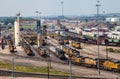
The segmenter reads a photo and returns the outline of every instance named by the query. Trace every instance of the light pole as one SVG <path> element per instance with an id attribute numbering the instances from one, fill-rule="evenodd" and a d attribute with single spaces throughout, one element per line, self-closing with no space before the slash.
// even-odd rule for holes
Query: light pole
<path id="1" fill-rule="evenodd" d="M 108 48 L 107 50 L 108 41 L 109 40 L 105 39 L 106 51 L 106 59 L 108 59 Z"/>
<path id="2" fill-rule="evenodd" d="M 12 58 L 12 79 L 14 79 L 14 58 Z"/>
<path id="3" fill-rule="evenodd" d="M 65 2 L 61 1 L 61 5 L 62 13 L 62 19 L 63 17 L 63 13 L 64 13 L 63 9 L 63 5 L 64 3 Z"/>
<path id="4" fill-rule="evenodd" d="M 70 79 L 72 79 L 72 63 L 71 59 L 69 59 L 69 63 L 70 69 Z"/>
<path id="5" fill-rule="evenodd" d="M 100 5 L 99 2 L 101 1 L 98 0 L 96 5 L 97 9 L 97 36 L 98 34 L 97 39 L 97 46 L 98 52 L 98 56 L 97 63 L 98 61 L 97 65 L 98 71 L 98 76 L 100 76 L 100 61 L 99 54 L 100 56 L 99 51 L 99 40 L 98 42 L 99 38 L 99 9 Z"/>
<path id="6" fill-rule="evenodd" d="M 37 15 L 37 20 L 40 20 L 41 18 L 41 16 L 42 12 L 36 11 L 35 12 Z"/>
<path id="7" fill-rule="evenodd" d="M 51 65 L 50 54 L 50 50 L 49 52 L 48 55 L 49 53 L 48 64 L 48 79 L 50 79 L 50 71 Z"/>
<path id="8" fill-rule="evenodd" d="M 11 61 L 12 67 L 12 76 L 11 74 L 12 78 L 13 79 L 14 79 L 14 60 L 19 58 L 12 58 L 12 63 Z"/>

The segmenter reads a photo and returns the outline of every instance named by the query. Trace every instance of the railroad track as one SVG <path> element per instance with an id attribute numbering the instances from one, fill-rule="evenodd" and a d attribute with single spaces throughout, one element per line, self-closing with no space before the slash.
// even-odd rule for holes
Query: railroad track
<path id="1" fill-rule="evenodd" d="M 34 78 L 32 77 L 37 78 L 46 78 L 50 77 L 48 78 L 59 79 L 57 78 L 62 79 L 67 79 L 70 77 L 68 76 L 59 75 L 51 74 L 42 74 L 32 73 L 18 72 L 15 71 L 14 74 L 15 77 L 30 77 Z M 106 79 L 106 78 L 92 77 L 86 77 L 82 76 L 84 77 L 76 76 L 72 76 L 72 79 L 79 79 L 77 78 L 82 79 Z M 0 73 L 0 76 L 11 76 L 11 72 L 13 71 L 7 70 L 0 70 L 2 73 Z"/>
<path id="2" fill-rule="evenodd" d="M 49 49 L 50 48 L 45 47 L 49 52 L 52 51 L 50 52 L 54 52 Z M 53 62 L 57 62 L 58 63 L 58 61 L 52 60 L 50 61 Z M 68 63 L 64 63 L 60 62 L 59 63 L 66 64 Z M 54 45 L 52 46 L 56 48 L 56 46 Z M 44 61 L 47 59 L 48 60 L 46 57 Z M 80 64 L 80 66 L 81 66 L 81 65 Z"/>
<path id="3" fill-rule="evenodd" d="M 96 51 L 91 51 L 90 49 L 89 51 L 94 52 L 93 54 L 92 53 L 89 53 L 87 52 L 87 54 L 92 56 L 92 58 L 97 58 L 97 55 L 96 55 L 97 53 Z M 81 51 L 81 53 L 86 53 L 86 52 L 84 52 L 84 50 L 81 51 L 81 49 L 79 50 L 77 49 L 76 50 Z M 55 44 L 52 45 L 54 48 L 57 48 L 57 46 Z M 104 56 L 103 55 L 101 55 L 101 58 L 104 58 Z M 107 70 L 107 71 L 110 71 L 110 70 Z M 96 56 L 96 57 L 93 57 Z M 83 55 L 84 56 L 84 54 Z M 59 48 L 59 47 L 58 47 Z M 88 49 L 87 49 L 88 50 Z M 95 53 L 96 53 L 96 54 Z M 93 56 L 92 55 L 93 55 Z M 89 57 L 89 56 L 88 57 Z M 84 65 L 83 66 L 84 66 Z M 106 70 L 106 69 L 105 69 Z M 118 72 L 119 73 L 119 72 Z"/>

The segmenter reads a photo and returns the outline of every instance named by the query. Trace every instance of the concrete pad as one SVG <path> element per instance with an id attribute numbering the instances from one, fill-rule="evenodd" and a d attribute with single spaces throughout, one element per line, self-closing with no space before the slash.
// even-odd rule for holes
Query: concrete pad
<path id="1" fill-rule="evenodd" d="M 7 44 L 3 50 L 0 46 L 0 53 L 7 54 L 11 54 L 11 52 L 9 50 L 9 46 Z"/>
<path id="2" fill-rule="evenodd" d="M 26 52 L 24 50 L 21 46 L 16 46 L 16 52 L 17 50 L 16 54 L 22 56 L 27 56 Z"/>

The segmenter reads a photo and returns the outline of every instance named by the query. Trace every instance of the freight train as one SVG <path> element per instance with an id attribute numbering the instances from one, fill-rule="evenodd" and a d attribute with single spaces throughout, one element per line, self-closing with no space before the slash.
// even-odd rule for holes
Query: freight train
<path id="1" fill-rule="evenodd" d="M 69 56 L 67 57 L 69 61 L 70 59 L 74 65 L 75 64 L 88 67 L 94 68 L 98 68 L 98 58 L 93 58 L 82 56 L 81 57 L 80 52 L 73 49 L 69 47 L 65 46 L 64 47 L 63 45 L 62 50 L 64 53 L 65 54 L 67 54 Z M 100 66 L 99 64 L 100 69 L 109 70 L 117 72 L 120 72 L 120 61 L 119 60 L 107 59 L 99 58 L 99 60 Z"/>
<path id="2" fill-rule="evenodd" d="M 120 26 L 116 26 L 113 31 L 109 31 L 106 29 L 99 29 L 99 38 L 97 38 L 97 34 L 98 30 L 97 32 L 96 28 L 89 29 L 85 29 L 80 32 L 79 33 L 74 30 L 75 31 L 71 30 L 67 31 L 68 35 L 71 40 L 74 40 L 80 42 L 92 44 L 107 45 L 116 46 L 120 46 Z"/>
<path id="3" fill-rule="evenodd" d="M 25 51 L 27 55 L 32 56 L 34 56 L 34 54 L 32 50 L 31 49 L 30 45 L 23 41 L 21 41 L 21 44 L 24 49 L 24 51 Z"/>

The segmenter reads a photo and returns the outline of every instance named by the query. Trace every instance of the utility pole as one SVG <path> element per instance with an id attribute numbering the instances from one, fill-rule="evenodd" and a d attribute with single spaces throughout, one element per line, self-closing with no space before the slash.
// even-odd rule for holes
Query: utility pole
<path id="1" fill-rule="evenodd" d="M 98 0 L 96 5 L 97 9 L 97 36 L 98 34 L 97 39 L 97 44 L 98 54 L 98 58 L 97 62 L 98 62 L 97 66 L 98 70 L 98 76 L 100 76 L 100 59 L 99 55 L 100 57 L 99 50 L 99 40 L 98 42 L 99 38 L 99 9 L 100 5 L 99 2 L 101 1 Z"/>
<path id="2" fill-rule="evenodd" d="M 2 40 L 2 25 L 0 23 L 0 37 Z"/>
<path id="3" fill-rule="evenodd" d="M 62 13 L 61 17 L 62 21 L 62 25 L 61 28 L 64 28 L 64 4 L 63 6 L 64 2 L 62 0 L 61 2 L 61 7 Z"/>

